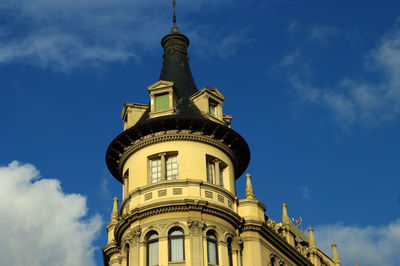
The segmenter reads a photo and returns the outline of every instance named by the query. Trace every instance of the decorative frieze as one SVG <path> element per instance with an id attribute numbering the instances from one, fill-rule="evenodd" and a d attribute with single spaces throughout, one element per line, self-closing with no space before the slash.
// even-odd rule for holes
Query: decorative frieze
<path id="1" fill-rule="evenodd" d="M 224 197 L 222 195 L 218 195 L 218 200 L 219 202 L 224 203 Z"/>
<path id="2" fill-rule="evenodd" d="M 182 188 L 173 188 L 173 195 L 181 195 L 182 193 Z"/>
<path id="3" fill-rule="evenodd" d="M 213 197 L 213 193 L 210 191 L 205 191 L 205 197 L 210 198 L 212 199 Z"/>
<path id="4" fill-rule="evenodd" d="M 152 199 L 152 192 L 148 192 L 150 193 L 146 193 L 145 196 L 145 200 L 149 200 Z"/>
<path id="5" fill-rule="evenodd" d="M 158 196 L 160 197 L 168 195 L 167 194 L 167 190 L 165 189 L 161 190 L 158 190 Z"/>

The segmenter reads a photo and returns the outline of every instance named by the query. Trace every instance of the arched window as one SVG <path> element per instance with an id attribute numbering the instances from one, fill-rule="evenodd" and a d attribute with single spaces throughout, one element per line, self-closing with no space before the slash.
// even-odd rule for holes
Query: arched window
<path id="1" fill-rule="evenodd" d="M 270 266 L 275 266 L 275 257 L 272 256 L 270 259 Z"/>
<path id="2" fill-rule="evenodd" d="M 151 266 L 158 265 L 158 256 L 159 252 L 158 251 L 158 236 L 157 232 L 153 231 L 152 231 L 148 233 L 147 240 L 147 266 Z"/>
<path id="3" fill-rule="evenodd" d="M 207 239 L 207 253 L 208 263 L 217 265 L 218 263 L 218 258 L 217 243 L 217 239 L 214 231 L 213 230 L 209 230 L 206 235 Z"/>
<path id="4" fill-rule="evenodd" d="M 175 227 L 170 230 L 168 235 L 169 245 L 169 261 L 172 262 L 176 262 L 183 261 L 185 260 L 184 249 L 184 234 L 182 229 L 177 227 Z"/>
<path id="5" fill-rule="evenodd" d="M 232 238 L 228 238 L 227 240 L 228 246 L 228 252 L 229 266 L 233 266 L 232 251 Z"/>

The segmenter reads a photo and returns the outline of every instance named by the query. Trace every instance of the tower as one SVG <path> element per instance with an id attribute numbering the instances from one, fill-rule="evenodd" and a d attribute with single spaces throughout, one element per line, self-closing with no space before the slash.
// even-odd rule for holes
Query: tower
<path id="1" fill-rule="evenodd" d="M 200 265 L 240 266 L 255 265 L 334 265 L 332 260 L 316 248 L 313 235 L 311 240 L 291 222 L 284 203 L 282 222 L 277 223 L 265 215 L 266 208 L 255 196 L 250 174 L 246 175 L 245 199 L 239 200 L 236 195 L 235 181 L 245 172 L 250 159 L 250 150 L 245 140 L 235 131 L 230 128 L 232 116 L 223 114 L 223 102 L 225 98 L 217 88 L 208 87 L 198 90 L 191 73 L 188 60 L 189 39 L 176 27 L 174 14 L 174 23 L 170 33 L 163 37 L 161 43 L 164 50 L 162 67 L 159 80 L 147 88 L 150 100 L 148 104 L 125 103 L 122 112 L 124 131 L 111 142 L 106 154 L 106 163 L 111 173 L 123 186 L 122 201 L 118 209 L 118 199 L 114 199 L 110 223 L 107 227 L 108 241 L 103 250 L 104 263 L 111 266 Z"/>

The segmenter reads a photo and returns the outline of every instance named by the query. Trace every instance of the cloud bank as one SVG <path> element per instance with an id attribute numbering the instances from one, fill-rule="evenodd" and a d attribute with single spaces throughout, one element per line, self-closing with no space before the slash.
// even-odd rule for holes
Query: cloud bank
<path id="1" fill-rule="evenodd" d="M 311 82 L 307 81 L 298 74 L 290 75 L 289 81 L 294 89 L 297 95 L 301 100 L 324 108 L 330 111 L 334 117 L 342 126 L 347 127 L 357 123 L 367 126 L 375 126 L 380 123 L 394 120 L 400 116 L 400 23 L 398 22 L 393 28 L 382 37 L 377 47 L 369 51 L 365 56 L 365 78 L 360 78 L 344 77 L 336 84 L 326 87 L 315 86 Z M 339 34 L 334 28 L 326 27 L 328 28 L 315 27 L 312 31 L 311 37 L 317 41 L 321 42 L 331 36 Z M 289 53 L 282 61 L 281 65 L 290 67 L 294 64 L 293 53 Z"/>
<path id="2" fill-rule="evenodd" d="M 123 62 L 133 59 L 138 59 L 141 52 L 155 48 L 159 48 L 161 37 L 165 35 L 171 22 L 172 10 L 171 1 L 141 0 L 130 1 L 120 0 L 22 0 L 3 0 L 0 4 L 0 63 L 20 62 L 64 72 L 77 67 L 96 66 L 106 62 Z M 189 0 L 178 4 L 178 11 L 190 12 L 201 10 L 206 1 L 198 0 Z M 224 33 L 222 44 L 217 46 L 221 46 L 222 56 L 226 56 L 225 52 L 235 50 L 235 46 L 240 44 L 242 40 L 236 40 L 228 33 Z M 214 8 L 231 0 L 208 2 L 208 6 Z M 178 13 L 178 23 L 184 19 L 184 14 Z M 195 24 L 193 31 L 203 35 L 202 30 L 197 32 Z M 210 32 L 211 36 L 220 35 L 216 32 Z"/>
<path id="3" fill-rule="evenodd" d="M 86 219 L 87 210 L 85 197 L 77 194 L 66 194 L 62 192 L 59 181 L 55 179 L 40 179 L 38 170 L 34 166 L 14 161 L 7 166 L 0 167 L 0 225 L 1 229 L 0 234 L 0 255 L 2 265 L 31 266 L 47 265 L 78 266 L 95 265 L 93 254 L 95 248 L 92 244 L 102 224 L 101 218 L 97 215 Z"/>
<path id="4" fill-rule="evenodd" d="M 395 266 L 399 265 L 400 259 L 399 246 L 400 248 L 400 218 L 387 225 L 361 227 L 354 225 L 347 226 L 342 224 L 337 224 L 321 226 L 316 227 L 315 234 L 318 247 L 331 257 L 332 253 L 331 246 L 331 241 L 335 241 L 338 246 L 339 255 L 343 266 L 348 266 L 357 264 L 364 266 Z"/>

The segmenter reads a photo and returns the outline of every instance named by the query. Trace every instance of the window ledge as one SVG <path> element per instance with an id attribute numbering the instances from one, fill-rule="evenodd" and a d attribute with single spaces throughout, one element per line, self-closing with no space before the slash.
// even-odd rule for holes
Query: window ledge
<path id="1" fill-rule="evenodd" d="M 176 111 L 174 109 L 170 108 L 170 109 L 159 111 L 153 111 L 149 113 L 150 118 L 159 117 L 157 116 L 162 116 L 172 114 Z"/>
<path id="2" fill-rule="evenodd" d="M 169 262 L 168 265 L 171 266 L 185 265 L 187 263 L 185 261 L 181 261 L 179 262 Z"/>

